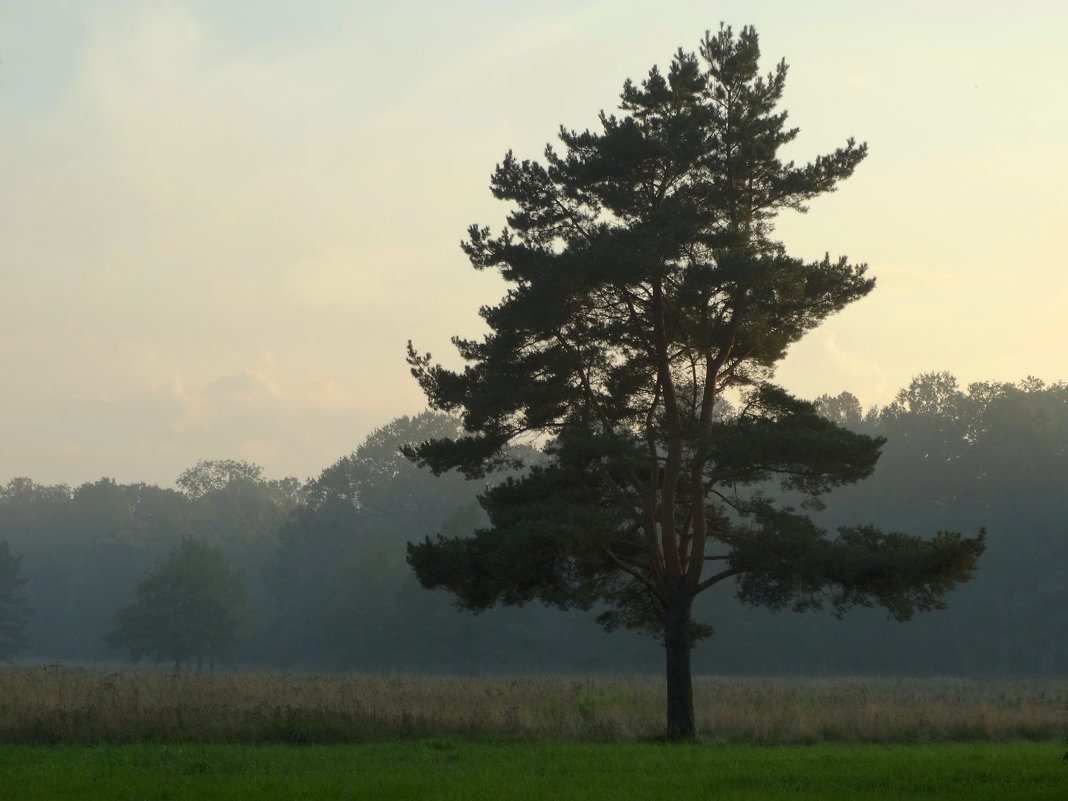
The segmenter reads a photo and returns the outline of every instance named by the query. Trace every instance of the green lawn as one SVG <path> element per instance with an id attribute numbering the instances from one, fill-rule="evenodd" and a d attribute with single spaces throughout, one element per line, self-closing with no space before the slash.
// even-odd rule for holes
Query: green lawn
<path id="1" fill-rule="evenodd" d="M 772 801 L 779 799 L 915 799 L 977 801 L 1062 801 L 1068 797 L 1068 763 L 1061 759 L 1065 747 L 1057 743 L 767 746 L 700 744 L 418 741 L 337 746 L 155 745 L 61 746 L 0 746 L 0 799 L 17 801 L 162 801 L 188 799 L 197 801 L 327 799 L 600 799 L 698 799 Z"/>

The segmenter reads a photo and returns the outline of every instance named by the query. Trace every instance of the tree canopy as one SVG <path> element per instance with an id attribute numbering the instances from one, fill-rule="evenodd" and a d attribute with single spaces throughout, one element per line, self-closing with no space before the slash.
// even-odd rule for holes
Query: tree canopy
<path id="1" fill-rule="evenodd" d="M 402 648 L 416 664 L 433 645 L 434 636 L 425 620 L 434 614 L 404 561 L 403 543 L 420 531 L 440 529 L 458 509 L 473 506 L 477 513 L 476 484 L 456 475 L 440 481 L 402 456 L 400 446 L 415 439 L 456 436 L 461 432 L 456 418 L 435 411 L 398 418 L 370 433 L 354 450 L 327 468 L 306 486 L 306 504 L 289 517 L 280 530 L 280 545 L 269 573 L 275 604 L 274 646 L 286 665 L 316 660 L 339 666 L 377 665 L 388 654 Z"/>
<path id="2" fill-rule="evenodd" d="M 111 647 L 125 650 L 134 663 L 147 656 L 155 662 L 170 661 L 178 668 L 193 659 L 199 668 L 206 662 L 210 665 L 227 653 L 239 636 L 242 621 L 241 606 L 246 594 L 242 577 L 228 567 L 219 549 L 188 537 L 165 560 L 136 586 L 133 600 L 116 614 L 116 626 L 105 638 Z"/>
<path id="3" fill-rule="evenodd" d="M 775 366 L 806 332 L 874 288 L 864 266 L 828 257 L 812 262 L 792 257 L 772 238 L 774 217 L 783 210 L 805 211 L 808 203 L 851 175 L 868 150 L 853 141 L 804 165 L 781 161 L 777 151 L 798 135 L 778 106 L 787 80 L 785 62 L 761 75 L 756 31 L 723 27 L 705 36 L 697 54 L 678 51 L 665 75 L 655 66 L 640 84 L 624 83 L 619 116 L 601 113 L 598 131 L 560 130 L 561 151 L 547 146 L 543 163 L 507 154 L 490 179 L 492 194 L 514 206 L 501 233 L 474 224 L 463 247 L 475 269 L 496 269 L 510 285 L 503 301 L 480 312 L 490 331 L 482 340 L 453 339 L 466 367 L 450 371 L 409 345 L 408 362 L 433 408 L 461 414 L 464 434 L 413 444 L 406 455 L 438 473 L 455 468 L 473 478 L 520 462 L 507 445 L 526 438 L 545 442 L 543 458 L 523 474 L 488 487 L 482 498 L 491 525 L 469 537 L 440 537 L 409 545 L 409 560 L 425 587 L 446 587 L 469 610 L 537 600 L 566 609 L 605 605 L 601 623 L 652 632 L 663 639 L 667 658 L 667 722 L 670 735 L 694 735 L 689 649 L 708 629 L 690 619 L 695 596 L 732 579 L 743 601 L 799 609 L 880 605 L 897 620 L 942 605 L 945 592 L 970 576 L 983 541 L 943 531 L 928 540 L 862 525 L 827 532 L 808 517 L 828 491 L 869 476 L 884 441 L 840 427 L 771 382 Z"/>
<path id="4" fill-rule="evenodd" d="M 434 436 L 460 436 L 463 429 L 401 418 L 367 437 L 357 449 L 361 460 L 383 461 L 366 473 L 382 477 L 360 487 L 370 506 L 358 509 L 346 498 L 300 508 L 295 521 L 254 512 L 233 517 L 246 500 L 274 501 L 237 482 L 203 503 L 168 488 L 101 480 L 77 487 L 45 486 L 20 477 L 0 484 L 0 537 L 20 560 L 29 615 L 23 631 L 29 644 L 10 659 L 90 663 L 115 658 L 102 639 L 143 579 L 186 537 L 195 536 L 221 548 L 229 565 L 246 576 L 248 625 L 228 657 L 241 665 L 368 671 L 492 674 L 603 672 L 647 673 L 659 667 L 655 649 L 636 631 L 605 632 L 590 626 L 588 617 L 534 604 L 497 607 L 477 616 L 457 611 L 448 592 L 424 592 L 404 560 L 404 541 L 434 531 L 458 536 L 488 525 L 475 499 L 487 480 L 438 479 L 396 455 L 400 444 Z M 1063 486 L 1068 460 L 1068 388 L 1062 383 L 991 380 L 965 384 L 946 374 L 917 375 L 887 407 L 869 409 L 848 393 L 817 399 L 822 414 L 861 433 L 888 440 L 871 478 L 833 491 L 824 510 L 812 510 L 813 521 L 830 531 L 861 521 L 889 530 L 920 532 L 987 527 L 986 550 L 975 578 L 955 592 L 947 610 L 898 625 L 880 608 L 855 610 L 844 617 L 779 613 L 740 602 L 730 586 L 695 598 L 694 617 L 715 624 L 715 637 L 697 642 L 691 656 L 695 672 L 758 675 L 1058 675 L 1068 673 L 1068 644 L 1051 634 L 1068 626 L 1068 558 Z"/>

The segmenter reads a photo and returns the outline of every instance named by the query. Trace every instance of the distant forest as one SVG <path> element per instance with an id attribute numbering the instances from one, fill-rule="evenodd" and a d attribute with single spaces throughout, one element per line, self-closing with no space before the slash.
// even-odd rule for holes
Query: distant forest
<path id="1" fill-rule="evenodd" d="M 543 607 L 499 608 L 477 616 L 455 610 L 448 594 L 421 589 L 405 560 L 406 544 L 440 532 L 463 534 L 481 526 L 484 516 L 476 498 L 486 484 L 450 474 L 437 478 L 407 461 L 397 450 L 405 444 L 459 433 L 455 419 L 429 412 L 392 421 L 310 482 L 266 478 L 260 468 L 243 462 L 202 462 L 179 476 L 176 489 L 102 479 L 73 489 L 16 478 L 0 488 L 0 540 L 21 563 L 29 616 L 19 661 L 116 662 L 126 657 L 104 639 L 145 578 L 189 538 L 212 546 L 244 583 L 239 639 L 220 664 L 306 670 L 487 674 L 662 672 L 663 651 L 656 643 L 629 632 L 603 633 L 594 621 L 597 611 L 564 613 Z M 913 534 L 987 529 L 987 548 L 975 579 L 948 597 L 948 607 L 899 625 L 877 610 L 858 610 L 839 621 L 826 613 L 774 612 L 743 606 L 725 589 L 702 596 L 694 615 L 716 631 L 694 650 L 694 672 L 725 674 L 1068 674 L 1068 408 L 1068 386 L 1029 379 L 1017 384 L 980 382 L 962 389 L 947 372 L 919 376 L 887 406 L 864 411 L 851 393 L 817 399 L 822 413 L 845 427 L 887 438 L 876 473 L 865 482 L 832 492 L 817 519 L 829 525 L 866 524 Z"/>

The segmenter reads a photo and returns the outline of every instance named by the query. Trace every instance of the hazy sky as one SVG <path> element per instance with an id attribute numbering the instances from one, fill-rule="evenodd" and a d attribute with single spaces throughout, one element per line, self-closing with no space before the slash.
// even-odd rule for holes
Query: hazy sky
<path id="1" fill-rule="evenodd" d="M 801 161 L 831 150 L 851 135 L 870 144 L 871 156 L 837 194 L 815 202 L 809 215 L 782 217 L 778 234 L 796 256 L 844 255 L 870 264 L 877 290 L 795 346 L 778 379 L 803 397 L 851 390 L 866 404 L 883 403 L 919 372 L 946 369 L 963 380 L 1068 379 L 1063 351 L 1068 303 L 1068 112 L 1062 75 L 1068 18 L 1062 2 L 978 3 L 938 1 L 564 2 L 312 0 L 272 4 L 260 0 L 28 0 L 0 3 L 0 479 L 18 476 L 75 484 L 103 477 L 166 484 L 202 457 L 258 461 L 272 475 L 312 476 L 355 446 L 372 428 L 425 406 L 403 359 L 406 339 L 449 362 L 451 334 L 479 335 L 478 306 L 498 299 L 502 284 L 470 268 L 457 245 L 469 223 L 499 224 L 506 210 L 487 191 L 489 173 L 506 150 L 536 158 L 560 126 L 592 127 L 599 109 L 614 109 L 624 77 L 638 78 L 721 22 L 756 25 L 768 67 L 783 56 L 791 66 L 785 105 L 802 134 L 787 155 Z"/>

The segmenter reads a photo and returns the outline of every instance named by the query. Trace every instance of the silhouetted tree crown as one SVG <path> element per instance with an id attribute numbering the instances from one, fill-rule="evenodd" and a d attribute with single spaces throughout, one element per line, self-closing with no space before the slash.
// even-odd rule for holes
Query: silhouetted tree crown
<path id="1" fill-rule="evenodd" d="M 504 229 L 495 236 L 487 227 L 472 225 L 463 247 L 475 269 L 497 269 L 510 286 L 503 300 L 480 311 L 491 332 L 480 340 L 453 339 L 466 365 L 460 372 L 444 368 L 409 344 L 408 362 L 433 408 L 462 414 L 463 436 L 426 441 L 407 450 L 409 457 L 437 472 L 456 469 L 473 478 L 518 462 L 506 445 L 524 438 L 543 438 L 546 461 L 487 489 L 482 499 L 492 525 L 468 537 L 440 537 L 409 546 L 409 560 L 424 586 L 447 588 L 469 610 L 537 600 L 564 608 L 608 604 L 601 623 L 649 631 L 663 638 L 667 657 L 669 733 L 694 735 L 689 648 L 706 629 L 690 620 L 694 596 L 719 583 L 735 578 L 740 596 L 751 603 L 799 609 L 879 604 L 897 619 L 941 605 L 944 592 L 969 577 L 982 543 L 947 532 L 927 541 L 862 525 L 828 534 L 794 506 L 818 508 L 826 491 L 870 475 L 883 441 L 838 426 L 770 382 L 775 365 L 808 330 L 874 288 L 864 266 L 828 257 L 811 263 L 791 256 L 772 238 L 774 217 L 783 209 L 801 210 L 849 176 L 868 152 L 853 140 L 803 166 L 780 160 L 778 150 L 798 135 L 778 108 L 788 71 L 784 61 L 762 76 L 756 31 L 723 27 L 703 39 L 698 55 L 679 50 L 665 74 L 654 67 L 640 84 L 625 82 L 618 115 L 601 113 L 598 131 L 560 129 L 560 150 L 547 146 L 542 163 L 507 154 L 490 179 L 493 196 L 513 204 Z M 735 409 L 723 402 L 728 392 L 737 393 Z"/>

